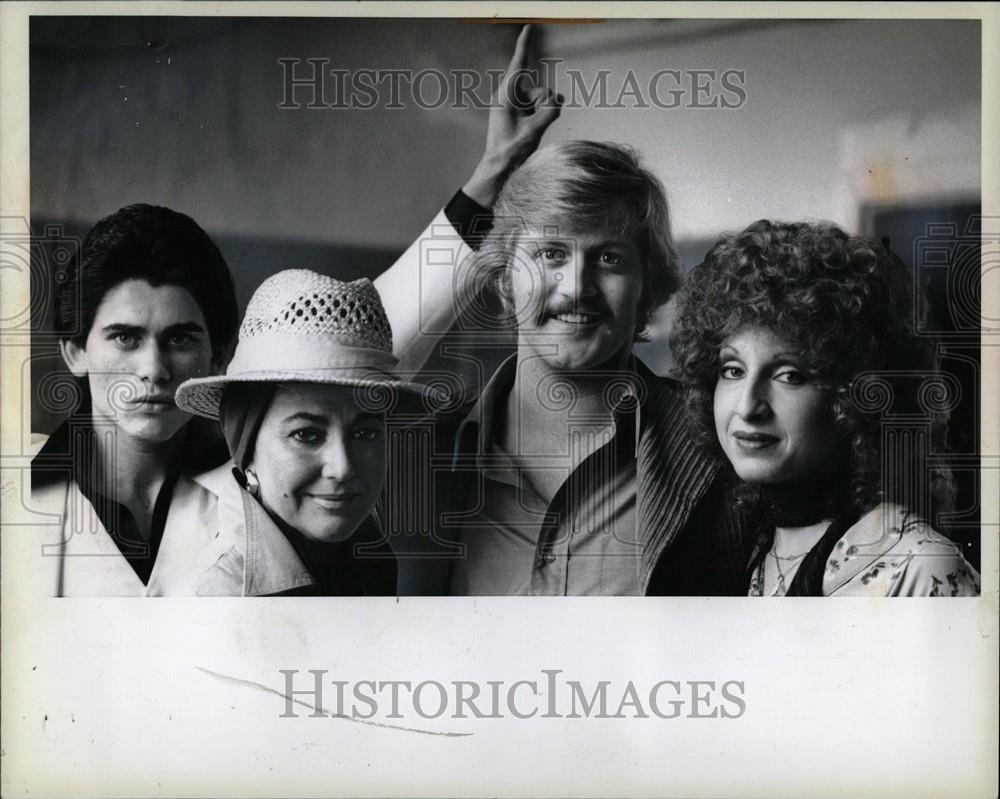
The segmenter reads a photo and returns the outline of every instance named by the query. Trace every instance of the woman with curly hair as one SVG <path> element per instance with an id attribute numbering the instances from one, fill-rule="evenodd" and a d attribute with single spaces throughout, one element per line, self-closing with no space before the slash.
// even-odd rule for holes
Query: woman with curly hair
<path id="1" fill-rule="evenodd" d="M 940 508 L 947 502 L 949 475 L 927 469 L 926 459 L 902 446 L 886 446 L 883 437 L 885 404 L 870 401 L 873 387 L 887 393 L 896 415 L 919 414 L 934 446 L 944 444 L 946 416 L 912 390 L 913 376 L 934 377 L 936 364 L 932 343 L 915 333 L 914 289 L 906 266 L 874 240 L 850 236 L 832 224 L 780 223 L 763 220 L 718 242 L 684 283 L 671 342 L 677 375 L 685 386 L 690 419 L 706 447 L 727 457 L 742 482 L 734 500 L 760 524 L 758 542 L 750 566 L 750 595 L 978 595 L 980 580 L 954 543 L 933 530 L 915 510 L 929 506 L 932 492 Z M 914 481 L 930 488 L 913 490 Z"/>

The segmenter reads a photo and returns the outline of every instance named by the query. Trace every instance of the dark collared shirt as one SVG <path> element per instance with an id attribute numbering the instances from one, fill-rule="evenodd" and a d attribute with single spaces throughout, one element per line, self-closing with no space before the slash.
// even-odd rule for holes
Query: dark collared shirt
<path id="1" fill-rule="evenodd" d="M 512 454 L 505 451 L 495 439 L 495 418 L 513 385 L 516 372 L 516 356 L 501 365 L 463 424 L 477 426 L 479 479 L 471 481 L 466 507 L 474 509 L 461 528 L 460 538 L 466 553 L 452 568 L 451 589 L 452 594 L 497 595 L 635 595 L 641 593 L 640 570 L 642 549 L 637 532 L 636 432 L 639 428 L 639 405 L 628 391 L 615 402 L 613 428 L 584 424 L 567 431 L 570 447 L 583 446 L 593 451 L 571 470 L 553 463 L 554 468 L 569 472 L 548 504 L 523 477 Z M 546 457 L 531 456 L 532 468 L 545 468 Z"/>

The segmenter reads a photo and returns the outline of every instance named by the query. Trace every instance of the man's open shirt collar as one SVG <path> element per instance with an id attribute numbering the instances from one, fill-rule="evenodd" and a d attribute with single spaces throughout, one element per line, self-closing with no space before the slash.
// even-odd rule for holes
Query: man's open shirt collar
<path id="1" fill-rule="evenodd" d="M 516 378 L 518 360 L 516 352 L 502 363 L 487 383 L 460 426 L 455 441 L 454 461 L 472 452 L 462 444 L 475 434 L 476 440 L 475 455 L 480 469 L 496 470 L 498 459 L 502 464 L 509 459 L 509 455 L 498 448 L 494 439 L 497 413 L 505 411 L 498 407 L 498 402 L 504 402 L 512 389 Z M 639 433 L 641 426 L 642 401 L 645 393 L 642 389 L 642 379 L 637 368 L 637 358 L 630 354 L 628 366 L 622 372 L 622 379 L 611 381 L 609 392 L 616 427 L 615 438 L 619 446 L 634 456 L 637 449 Z M 500 458 L 493 457 L 495 452 Z"/>

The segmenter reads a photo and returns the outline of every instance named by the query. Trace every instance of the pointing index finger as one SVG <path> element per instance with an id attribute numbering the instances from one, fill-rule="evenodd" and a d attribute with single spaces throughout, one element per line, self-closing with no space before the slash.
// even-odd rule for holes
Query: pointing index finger
<path id="1" fill-rule="evenodd" d="M 523 27 L 517 39 L 513 55 L 507 69 L 507 75 L 524 68 L 527 58 L 527 44 L 532 27 L 530 23 L 523 26 Z"/>

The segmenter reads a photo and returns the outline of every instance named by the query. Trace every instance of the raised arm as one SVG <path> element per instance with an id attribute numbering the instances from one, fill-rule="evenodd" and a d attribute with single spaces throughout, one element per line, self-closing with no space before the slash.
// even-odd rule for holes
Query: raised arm
<path id="1" fill-rule="evenodd" d="M 531 26 L 525 26 L 518 38 L 514 53 L 490 109 L 484 152 L 472 175 L 445 210 L 441 211 L 395 263 L 375 280 L 393 331 L 394 352 L 400 360 L 399 371 L 406 373 L 416 373 L 427 360 L 436 344 L 471 301 L 474 282 L 471 257 L 481 234 L 490 224 L 490 209 L 509 174 L 536 150 L 546 129 L 559 116 L 562 98 L 548 88 L 532 85 L 525 69 Z"/>

